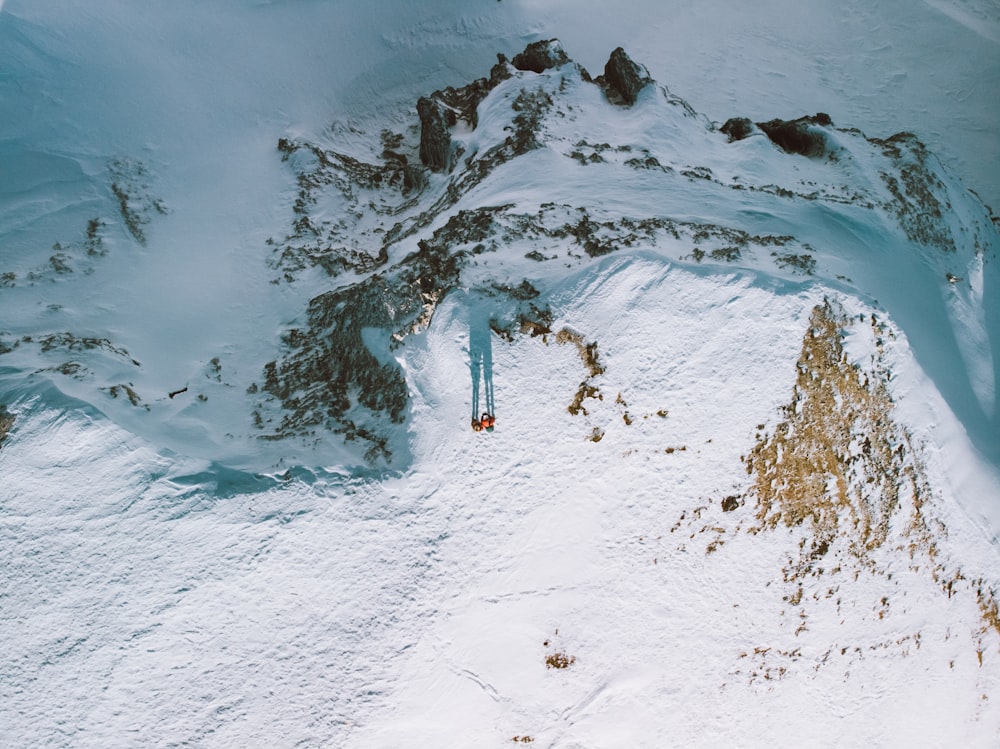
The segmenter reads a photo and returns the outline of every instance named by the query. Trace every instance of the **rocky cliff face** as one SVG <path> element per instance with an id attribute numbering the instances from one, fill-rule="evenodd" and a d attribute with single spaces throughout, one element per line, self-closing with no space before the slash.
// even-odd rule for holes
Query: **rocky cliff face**
<path id="1" fill-rule="evenodd" d="M 421 127 L 420 148 L 419 152 L 421 162 L 433 171 L 449 171 L 451 166 L 451 142 L 445 106 L 442 102 L 432 98 L 423 97 L 417 101 L 417 110 L 420 120 Z"/>

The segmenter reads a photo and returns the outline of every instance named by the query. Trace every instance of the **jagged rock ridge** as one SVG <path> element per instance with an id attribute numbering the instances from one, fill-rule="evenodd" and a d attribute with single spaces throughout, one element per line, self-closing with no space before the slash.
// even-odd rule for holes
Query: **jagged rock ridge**
<path id="1" fill-rule="evenodd" d="M 530 152 L 563 154 L 585 166 L 661 175 L 657 179 L 710 185 L 714 189 L 745 191 L 784 200 L 858 206 L 888 212 L 912 240 L 951 251 L 957 242 L 935 197 L 943 189 L 923 148 L 912 136 L 901 135 L 882 141 L 867 139 L 855 130 L 836 129 L 827 114 L 753 124 L 748 118 L 732 118 L 721 127 L 732 149 L 755 132 L 765 134 L 784 153 L 833 162 L 848 149 L 868 149 L 865 158 L 882 158 L 881 184 L 858 188 L 802 182 L 793 188 L 719 177 L 710 167 L 683 162 L 684 154 L 657 155 L 641 142 L 593 143 L 560 135 L 560 123 L 577 121 L 579 106 L 566 98 L 594 83 L 606 92 L 606 105 L 636 106 L 639 92 L 655 81 L 619 47 L 611 54 L 603 76 L 593 79 L 569 59 L 556 39 L 532 44 L 509 63 L 502 54 L 488 76 L 462 87 L 442 89 L 418 100 L 419 145 L 386 130 L 381 135 L 381 164 L 363 156 L 305 142 L 279 141 L 282 157 L 296 164 L 300 189 L 294 229 L 274 260 L 287 282 L 301 269 L 318 264 L 333 277 L 348 269 L 363 275 L 363 280 L 311 300 L 307 324 L 288 333 L 284 355 L 268 365 L 262 390 L 287 410 L 280 416 L 263 403 L 256 421 L 271 439 L 324 428 L 338 434 L 363 436 L 375 446 L 374 454 L 387 457 L 385 438 L 376 433 L 405 419 L 406 393 L 401 373 L 390 358 L 375 356 L 362 340 L 361 328 L 382 328 L 387 348 L 426 324 L 435 307 L 454 287 L 476 282 L 481 273 L 468 276 L 471 258 L 478 264 L 513 244 L 529 260 L 543 264 L 565 252 L 574 263 L 631 247 L 661 247 L 690 243 L 674 256 L 686 262 L 732 264 L 806 277 L 821 271 L 810 244 L 789 235 L 756 236 L 736 226 L 678 220 L 666 214 L 603 215 L 600 206 L 541 204 L 533 211 L 486 203 L 445 218 L 454 206 L 512 161 Z M 684 122 L 695 114 L 687 104 L 659 86 L 647 107 L 664 106 L 664 117 L 676 111 Z M 331 199 L 345 208 L 337 222 L 313 220 L 313 206 Z M 527 276 L 500 284 L 512 288 L 523 280 L 539 285 L 528 269 Z M 358 427 L 366 411 L 378 426 Z M 480 135 L 485 115 L 495 136 Z M 434 224 L 440 225 L 429 236 L 419 237 Z M 498 131 L 497 117 L 508 124 Z"/>
<path id="2" fill-rule="evenodd" d="M 732 118 L 718 129 L 657 83 L 619 47 L 610 55 L 604 74 L 594 80 L 551 39 L 531 45 L 511 63 L 502 53 L 488 75 L 461 87 L 442 88 L 418 100 L 410 131 L 382 129 L 376 136 L 335 124 L 325 142 L 281 136 L 276 148 L 295 179 L 291 223 L 284 238 L 269 240 L 275 283 L 294 283 L 311 269 L 321 269 L 330 279 L 330 288 L 285 335 L 282 351 L 250 390 L 258 436 L 272 438 L 324 432 L 337 435 L 397 430 L 407 411 L 403 380 L 390 355 L 370 351 L 359 330 L 381 330 L 387 350 L 395 333 L 403 340 L 418 318 L 426 322 L 438 302 L 457 286 L 517 288 L 526 280 L 544 296 L 561 265 L 578 266 L 624 250 L 652 250 L 677 262 L 804 278 L 834 275 L 810 241 L 781 229 L 748 230 L 737 213 L 696 220 L 690 212 L 727 205 L 736 191 L 758 207 L 758 215 L 772 212 L 775 200 L 797 211 L 807 203 L 827 212 L 849 206 L 898 229 L 913 247 L 943 250 L 954 259 L 929 256 L 944 285 L 970 276 L 963 259 L 990 246 L 997 226 L 976 220 L 953 221 L 956 200 L 964 200 L 917 137 L 904 132 L 881 140 L 834 124 L 826 114 L 753 124 L 748 118 Z M 144 409 L 164 393 L 149 393 L 136 364 L 119 369 L 75 352 L 72 356 L 0 335 L 0 351 L 43 377 L 67 377 L 108 399 Z M 140 245 L 151 216 L 167 209 L 149 190 L 149 172 L 141 163 L 118 159 L 111 170 L 111 194 L 120 205 L 122 229 Z M 98 258 L 106 254 L 109 219 L 90 220 L 81 248 L 58 247 L 49 269 L 33 281 L 64 276 L 80 256 Z M 519 188 L 515 207 L 505 184 L 543 163 L 558 177 L 547 189 L 560 193 L 556 199 Z M 747 156 L 760 164 L 759 135 L 775 143 L 761 178 L 732 173 L 732 164 Z M 797 158 L 812 176 L 788 181 L 780 163 Z M 667 124 L 664 135 L 649 136 L 646 124 L 658 119 Z M 355 314 L 332 334 L 330 324 L 347 308 Z M 636 196 L 636 206 L 611 206 L 621 193 Z M 368 294 L 394 306 L 391 315 L 363 298 Z M 420 259 L 423 242 L 434 248 L 434 265 Z M 320 353 L 347 363 L 319 364 Z M 858 180 L 859 163 L 876 179 Z M 428 281 L 449 262 L 454 272 Z M 21 279 L 3 275 L 0 286 L 16 285 Z M 821 213 L 796 229 L 827 220 Z M 324 308 L 328 302 L 344 305 L 339 312 Z M 658 194 L 676 199 L 644 201 Z M 841 271 L 838 282 L 856 281 Z M 508 262 L 512 253 L 528 265 Z M 371 444 L 387 444 L 382 433 Z"/>

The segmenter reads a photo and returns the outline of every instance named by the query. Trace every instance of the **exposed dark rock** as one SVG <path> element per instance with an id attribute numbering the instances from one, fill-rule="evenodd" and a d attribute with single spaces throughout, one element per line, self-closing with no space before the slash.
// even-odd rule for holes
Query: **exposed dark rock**
<path id="1" fill-rule="evenodd" d="M 404 420 L 409 394 L 403 373 L 387 352 L 409 335 L 427 326 L 437 305 L 458 284 L 461 268 L 467 262 L 468 252 L 458 249 L 494 234 L 495 215 L 507 209 L 507 205 L 458 212 L 428 240 L 419 241 L 417 250 L 383 273 L 375 274 L 362 283 L 314 297 L 308 305 L 308 327 L 290 330 L 283 336 L 287 352 L 281 360 L 265 365 L 263 391 L 277 399 L 285 410 L 280 424 L 271 426 L 260 420 L 258 428 L 271 430 L 263 438 L 278 439 L 322 427 L 349 440 L 361 439 L 370 443 L 366 460 L 390 459 L 385 431 Z M 364 330 L 381 329 L 381 341 L 374 337 L 364 340 Z"/>
<path id="2" fill-rule="evenodd" d="M 449 171 L 451 167 L 451 144 L 448 128 L 455 126 L 459 119 L 464 119 L 472 129 L 478 125 L 478 106 L 495 87 L 513 75 L 505 55 L 498 54 L 498 63 L 491 68 L 490 78 L 480 78 L 462 87 L 449 87 L 436 91 L 429 97 L 422 97 L 418 100 L 417 109 L 421 123 L 420 159 L 425 165 L 436 171 Z"/>
<path id="3" fill-rule="evenodd" d="M 806 275 L 814 275 L 816 267 L 816 262 L 814 257 L 807 253 L 796 254 L 794 253 L 780 253 L 772 252 L 775 262 L 780 268 Z"/>
<path id="4" fill-rule="evenodd" d="M 40 346 L 40 350 L 44 353 L 57 350 L 64 350 L 76 352 L 88 350 L 103 350 L 127 360 L 137 367 L 142 366 L 139 362 L 131 357 L 125 349 L 115 346 L 108 338 L 81 337 L 69 332 L 49 334 L 35 338 L 29 337 L 23 337 L 22 342 L 26 343 L 37 342 Z"/>
<path id="5" fill-rule="evenodd" d="M 145 245 L 147 240 L 145 229 L 154 213 L 163 215 L 167 213 L 167 208 L 161 200 L 151 195 L 148 182 L 149 175 L 143 162 L 130 159 L 115 159 L 109 163 L 109 171 L 111 179 L 110 189 L 118 204 L 122 219 L 127 230 L 139 244 Z"/>
<path id="6" fill-rule="evenodd" d="M 732 142 L 744 139 L 751 135 L 754 129 L 754 124 L 749 118 L 743 117 L 735 117 L 729 119 L 719 130 L 728 136 L 730 142 Z"/>
<path id="7" fill-rule="evenodd" d="M 612 52 L 608 61 L 605 66 L 604 75 L 598 78 L 598 82 L 603 82 L 605 86 L 617 95 L 626 104 L 630 105 L 634 103 L 640 90 L 650 83 L 652 79 L 645 68 L 631 60 L 623 48 L 619 47 Z"/>
<path id="8" fill-rule="evenodd" d="M 466 170 L 455 184 L 453 190 L 447 197 L 447 202 L 422 215 L 419 220 L 403 233 L 395 227 L 386 234 L 386 242 L 391 238 L 396 241 L 421 226 L 427 225 L 437 212 L 451 205 L 501 165 L 542 145 L 539 139 L 542 120 L 553 105 L 553 99 L 546 91 L 523 89 L 511 105 L 516 113 L 512 121 L 514 132 L 507 136 L 502 143 L 496 145 L 477 158 L 465 162 Z"/>
<path id="9" fill-rule="evenodd" d="M 806 116 L 790 121 L 775 119 L 757 124 L 773 142 L 787 152 L 814 158 L 824 155 L 827 150 L 827 135 L 821 128 L 833 126 L 831 119 L 826 113 L 818 113 L 813 116 Z"/>
<path id="10" fill-rule="evenodd" d="M 502 82 L 512 77 L 511 67 L 510 63 L 504 54 L 498 52 L 497 56 L 498 62 L 491 68 L 489 81 L 490 89 L 494 88 Z"/>
<path id="11" fill-rule="evenodd" d="M 529 44 L 523 52 L 515 56 L 512 62 L 513 66 L 519 70 L 530 71 L 540 73 L 548 69 L 558 67 L 571 61 L 568 57 L 557 39 L 550 39 Z"/>
<path id="12" fill-rule="evenodd" d="M 512 76 L 511 66 L 503 54 L 497 54 L 498 61 L 491 70 L 489 78 L 479 78 L 462 87 L 449 87 L 435 91 L 429 98 L 444 103 L 446 107 L 443 112 L 447 125 L 451 127 L 457 124 L 458 119 L 463 119 L 474 129 L 478 123 L 478 106 L 495 87 Z"/>
<path id="13" fill-rule="evenodd" d="M 477 109 L 480 102 L 487 96 L 491 89 L 489 80 L 485 78 L 480 78 L 465 86 L 457 88 L 450 87 L 434 92 L 431 98 L 447 105 L 442 113 L 448 126 L 453 127 L 461 119 L 465 120 L 474 129 L 478 123 L 478 116 Z"/>
<path id="14" fill-rule="evenodd" d="M 295 173 L 298 191 L 293 207 L 292 231 L 281 240 L 269 239 L 266 243 L 275 249 L 267 264 L 281 271 L 285 281 L 293 281 L 295 272 L 317 265 L 333 277 L 348 269 L 364 274 L 386 263 L 388 258 L 381 236 L 356 226 L 364 211 L 373 211 L 384 215 L 397 213 L 402 205 L 413 202 L 425 185 L 427 168 L 421 165 L 417 160 L 395 150 L 403 145 L 402 136 L 384 131 L 381 161 L 364 161 L 353 156 L 307 142 L 297 142 L 282 138 L 277 147 Z M 342 200 L 344 208 L 336 219 L 316 217 L 311 209 L 321 198 L 331 196 Z M 378 191 L 374 201 L 370 191 Z"/>
<path id="15" fill-rule="evenodd" d="M 448 119 L 445 113 L 445 106 L 439 101 L 426 97 L 421 97 L 417 103 L 417 111 L 421 122 L 420 157 L 423 164 L 435 171 L 449 171 L 451 166 L 451 142 L 448 127 Z"/>
<path id="16" fill-rule="evenodd" d="M 14 424 L 15 418 L 7 409 L 5 404 L 0 404 L 0 446 L 1 448 Z"/>
<path id="17" fill-rule="evenodd" d="M 900 132 L 887 139 L 867 139 L 872 143 L 880 147 L 896 168 L 896 172 L 881 171 L 880 175 L 895 200 L 886 206 L 897 215 L 900 225 L 911 240 L 939 248 L 945 251 L 954 252 L 957 246 L 952 231 L 944 217 L 952 208 L 946 197 L 943 202 L 938 196 L 946 196 L 948 191 L 935 173 L 929 162 L 931 154 L 916 136 L 908 132 Z"/>
<path id="18" fill-rule="evenodd" d="M 101 388 L 101 390 L 108 392 L 111 397 L 116 399 L 124 395 L 134 407 L 140 407 L 148 411 L 150 407 L 143 403 L 141 396 L 135 391 L 131 383 L 127 384 L 122 383 L 105 388 Z"/>
<path id="19" fill-rule="evenodd" d="M 85 244 L 87 254 L 91 256 L 101 256 L 106 254 L 106 250 L 101 236 L 99 231 L 106 225 L 98 218 L 94 218 L 88 221 Z"/>

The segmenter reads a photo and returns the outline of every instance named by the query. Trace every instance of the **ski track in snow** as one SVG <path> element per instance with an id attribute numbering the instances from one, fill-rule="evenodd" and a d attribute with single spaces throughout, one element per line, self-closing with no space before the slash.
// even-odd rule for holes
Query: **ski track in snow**
<path id="1" fill-rule="evenodd" d="M 658 5 L 522 0 L 473 9 L 457 0 L 426 6 L 333 3 L 181 2 L 139 10 L 124 1 L 81 7 L 0 0 L 0 241 L 2 268 L 36 280 L 0 290 L 0 337 L 66 331 L 110 341 L 79 359 L 113 382 L 138 382 L 151 412 L 100 399 L 72 376 L 27 371 L 15 351 L 0 360 L 0 397 L 16 417 L 0 451 L 0 746 L 253 746 L 438 747 L 577 746 L 994 746 L 1000 731 L 998 634 L 983 627 L 972 579 L 997 584 L 1000 474 L 978 451 L 972 415 L 997 413 L 996 300 L 982 267 L 940 292 L 947 259 L 902 270 L 879 264 L 894 252 L 871 216 L 780 202 L 707 206 L 715 193 L 692 179 L 678 191 L 652 176 L 577 163 L 548 148 L 502 168 L 454 208 L 581 199 L 614 215 L 667 215 L 817 238 L 827 280 L 794 278 L 723 264 L 680 262 L 678 247 L 622 252 L 568 270 L 544 294 L 555 316 L 548 338 L 489 336 L 498 428 L 489 435 L 471 431 L 470 320 L 487 309 L 474 289 L 448 294 L 425 331 L 396 351 L 411 394 L 406 468 L 396 472 L 343 468 L 320 444 L 316 462 L 268 475 L 240 471 L 260 456 L 232 436 L 250 431 L 242 393 L 328 278 L 306 274 L 293 285 L 272 284 L 264 241 L 282 231 L 295 196 L 273 146 L 279 137 L 346 140 L 372 124 L 404 131 L 416 96 L 483 75 L 498 50 L 512 55 L 532 39 L 559 36 L 570 55 L 598 75 L 610 50 L 621 44 L 657 78 L 714 119 L 790 117 L 821 110 L 876 137 L 910 127 L 995 205 L 996 4 L 953 0 L 865 5 L 685 3 L 665 16 Z M 807 538 L 802 526 L 750 533 L 755 509 L 742 459 L 789 403 L 811 310 L 829 297 L 855 318 L 893 308 L 886 354 L 896 419 L 909 428 L 934 492 L 927 513 L 948 529 L 938 540 L 943 566 L 966 576 L 953 597 L 902 549 L 883 550 L 879 570 L 806 578 L 800 606 L 782 571 Z M 654 144 L 661 161 L 766 183 L 772 148 L 763 138 L 706 147 L 666 121 L 650 93 L 628 115 L 613 109 L 578 125 L 587 140 Z M 588 374 L 575 346 L 554 340 L 565 327 L 596 346 L 604 372 L 588 381 L 601 392 L 576 416 L 567 409 Z M 534 261 L 485 255 L 469 281 L 525 279 Z M 455 139 L 472 150 L 503 138 L 508 101 Z M 142 246 L 114 212 L 113 178 L 148 215 Z M 850 362 L 870 365 L 872 341 L 850 330 L 844 342 Z M 107 256 L 83 252 L 88 221 L 97 216 Z M 791 161 L 797 180 L 823 179 L 825 166 Z M 955 226 L 976 221 L 954 181 Z M 71 282 L 58 273 L 58 241 L 78 266 Z M 863 184 L 874 167 L 841 165 Z M 586 88 L 575 102 L 601 102 L 599 90 Z M 723 514 L 724 496 L 745 503 Z M 190 385 L 190 400 L 166 395 Z"/>

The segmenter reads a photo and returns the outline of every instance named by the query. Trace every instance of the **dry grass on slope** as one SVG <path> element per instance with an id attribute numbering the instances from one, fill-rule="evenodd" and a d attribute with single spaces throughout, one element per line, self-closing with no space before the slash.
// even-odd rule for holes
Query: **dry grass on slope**
<path id="1" fill-rule="evenodd" d="M 808 521 L 812 531 L 811 545 L 793 577 L 807 572 L 810 561 L 824 557 L 839 536 L 847 537 L 849 554 L 864 562 L 871 551 L 886 543 L 897 510 L 911 515 L 902 533 L 909 539 L 911 555 L 920 547 L 933 559 L 937 554 L 922 511 L 929 489 L 920 464 L 914 457 L 910 435 L 892 419 L 893 402 L 887 387 L 888 374 L 881 359 L 881 342 L 886 330 L 872 317 L 878 355 L 871 374 L 849 362 L 843 346 L 843 331 L 851 322 L 828 302 L 814 308 L 797 365 L 798 373 L 791 402 L 783 408 L 783 419 L 771 435 L 764 435 L 746 459 L 746 469 L 753 479 L 759 529 L 798 525 Z"/>

